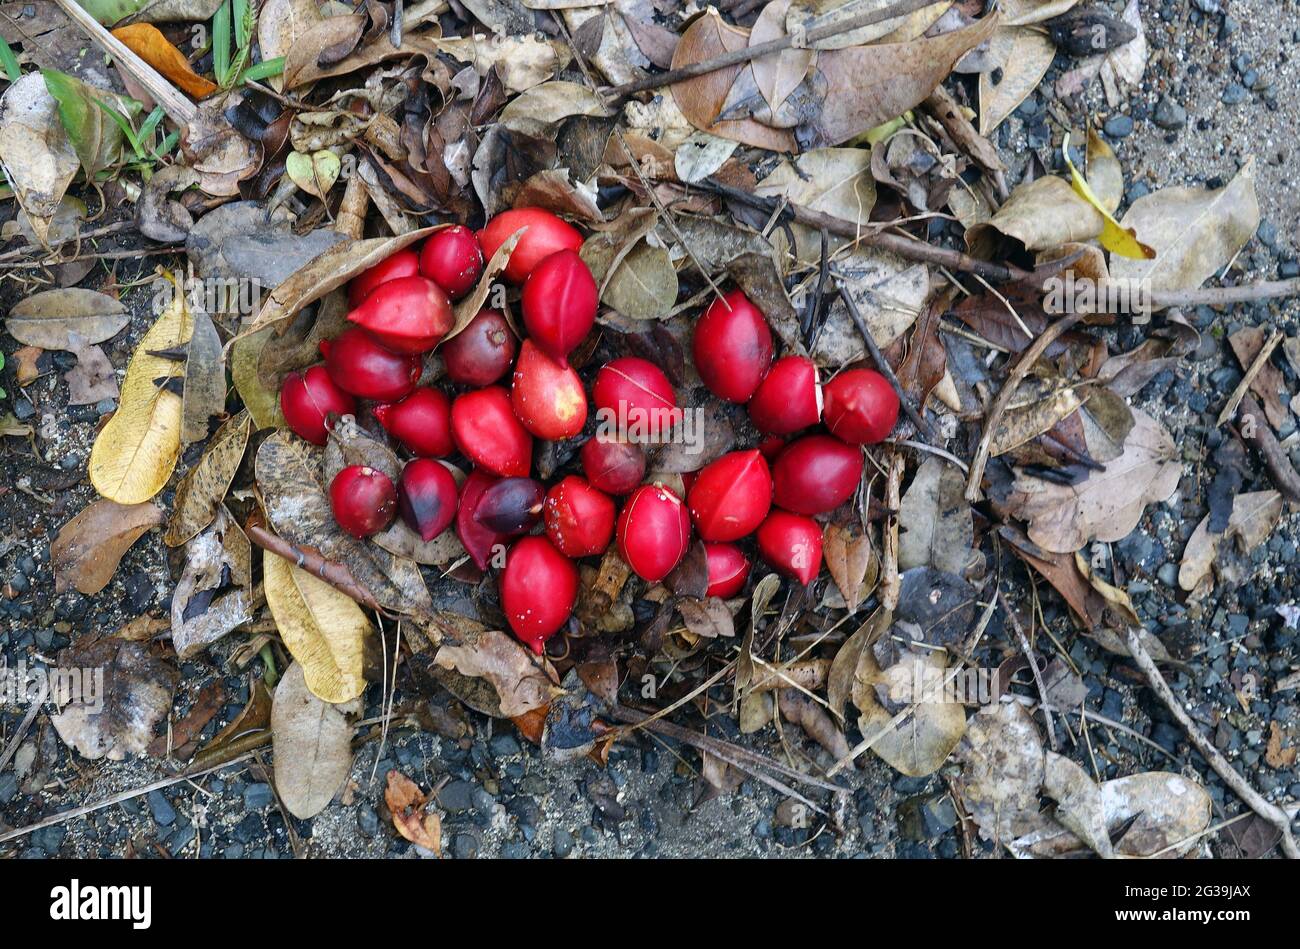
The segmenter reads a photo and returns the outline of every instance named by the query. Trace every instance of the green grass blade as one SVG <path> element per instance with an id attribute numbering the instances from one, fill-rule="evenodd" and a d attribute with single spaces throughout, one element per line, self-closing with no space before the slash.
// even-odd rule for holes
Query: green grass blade
<path id="1" fill-rule="evenodd" d="M 213 65 L 218 84 L 225 88 L 228 84 L 230 66 L 232 29 L 230 0 L 225 0 L 214 14 L 213 27 Z"/>
<path id="2" fill-rule="evenodd" d="M 10 82 L 17 82 L 21 75 L 19 64 L 12 49 L 4 38 L 0 35 L 0 63 L 3 67 L 4 71 Z"/>
<path id="3" fill-rule="evenodd" d="M 256 81 L 283 74 L 285 57 L 276 57 L 250 66 L 242 75 L 240 79 Z"/>

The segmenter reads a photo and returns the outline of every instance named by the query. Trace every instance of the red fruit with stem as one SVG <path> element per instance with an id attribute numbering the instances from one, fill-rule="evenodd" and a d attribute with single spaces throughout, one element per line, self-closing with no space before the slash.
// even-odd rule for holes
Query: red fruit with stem
<path id="1" fill-rule="evenodd" d="M 575 436 L 582 431 L 587 419 L 587 401 L 581 380 L 573 369 L 550 358 L 529 339 L 524 341 L 513 375 L 511 395 L 511 404 L 515 415 L 527 430 L 537 437 L 550 440 L 559 440 Z"/>
<path id="2" fill-rule="evenodd" d="M 547 640 L 563 627 L 571 615 L 577 596 L 579 577 L 577 566 L 556 549 L 546 537 L 532 536 L 519 539 L 509 552 L 498 584 L 501 606 L 511 628 L 519 639 L 537 654 L 542 654 Z"/>
<path id="3" fill-rule="evenodd" d="M 715 300 L 698 322 L 693 335 L 693 352 L 698 372 L 706 387 L 719 398 L 736 403 L 746 403 L 754 394 L 771 364 L 773 352 L 772 336 L 765 317 L 740 290 L 733 290 L 720 299 Z"/>
<path id="4" fill-rule="evenodd" d="M 330 486 L 331 507 L 336 521 L 348 533 L 359 538 L 365 538 L 385 528 L 391 522 L 397 507 L 397 495 L 391 479 L 384 473 L 368 466 L 353 465 L 344 468 L 335 476 Z"/>
<path id="5" fill-rule="evenodd" d="M 756 428 L 767 434 L 786 435 L 817 424 L 821 419 L 822 399 L 816 367 L 811 360 L 803 356 L 788 356 L 776 361 L 761 382 L 747 406 L 750 417 Z"/>
<path id="6" fill-rule="evenodd" d="M 750 573 L 751 565 L 742 551 L 736 545 L 728 543 L 704 543 L 708 575 L 708 585 L 705 596 L 718 597 L 726 599 L 736 596 L 744 586 Z"/>
<path id="7" fill-rule="evenodd" d="M 439 388 L 421 387 L 399 402 L 376 406 L 373 411 L 380 424 L 404 446 L 415 455 L 423 457 L 444 457 L 452 454 L 455 448 L 451 433 L 451 400 Z"/>
<path id="8" fill-rule="evenodd" d="M 458 486 L 450 469 L 441 462 L 427 458 L 419 458 L 408 463 L 403 469 L 398 486 L 398 509 L 404 522 L 428 543 L 449 527 L 455 518 L 458 507 Z"/>
<path id="9" fill-rule="evenodd" d="M 404 249 L 397 252 L 353 278 L 349 285 L 348 292 L 349 307 L 355 308 L 380 284 L 396 278 L 416 275 L 420 273 L 419 257 L 415 251 L 410 249 Z"/>
<path id="10" fill-rule="evenodd" d="M 691 487 L 687 498 L 690 515 L 701 538 L 707 541 L 729 541 L 739 539 L 753 532 L 768 514 L 772 500 L 773 486 L 767 463 L 757 449 L 728 453 L 702 469 Z"/>
<path id="11" fill-rule="evenodd" d="M 505 278 L 514 284 L 522 284 L 538 263 L 546 257 L 561 250 L 577 250 L 582 246 L 583 238 L 579 232 L 554 214 L 541 208 L 529 207 L 505 211 L 492 218 L 477 235 L 484 255 L 490 259 L 502 245 L 519 229 L 527 228 L 515 248 L 504 271 Z"/>
<path id="12" fill-rule="evenodd" d="M 301 373 L 293 372 L 286 376 L 282 384 L 280 399 L 282 413 L 289 428 L 306 441 L 322 447 L 326 443 L 331 425 L 330 416 L 354 415 L 356 410 L 355 399 L 335 384 L 324 367 L 314 366 Z"/>
<path id="13" fill-rule="evenodd" d="M 395 353 L 382 346 L 368 332 L 353 326 L 334 339 L 321 341 L 320 347 L 330 377 L 338 387 L 357 397 L 383 402 L 396 402 L 414 391 L 422 371 L 421 362 L 417 355 Z"/>
<path id="14" fill-rule="evenodd" d="M 827 435 L 810 435 L 791 443 L 779 456 L 773 467 L 774 501 L 777 506 L 801 514 L 817 514 L 832 510 L 852 497 L 861 479 L 863 460 L 861 449 Z"/>
<path id="15" fill-rule="evenodd" d="M 447 293 L 431 280 L 419 275 L 391 279 L 381 284 L 368 294 L 359 306 L 347 313 L 348 320 L 369 331 L 382 345 L 398 353 L 423 353 L 432 349 L 453 326 L 454 316 Z"/>
<path id="16" fill-rule="evenodd" d="M 567 357 L 585 338 L 594 324 L 598 302 L 598 290 L 590 269 L 574 249 L 559 250 L 541 260 L 532 270 L 523 288 L 521 304 L 524 322 L 529 336 L 542 351 L 562 365 L 567 365 Z"/>
<path id="17" fill-rule="evenodd" d="M 856 369 L 842 372 L 823 387 L 825 421 L 828 429 L 838 438 L 856 444 L 875 444 L 887 437 L 893 429 L 897 421 L 900 405 L 898 396 L 891 384 L 882 374 L 871 369 Z"/>
<path id="18" fill-rule="evenodd" d="M 559 551 L 569 557 L 577 558 L 601 554 L 607 548 L 612 536 L 615 522 L 615 506 L 613 500 L 581 478 L 570 475 L 551 488 L 545 498 L 543 514 L 547 535 Z"/>
<path id="19" fill-rule="evenodd" d="M 485 309 L 480 311 L 460 333 L 443 343 L 439 350 L 444 362 L 448 378 L 457 383 L 474 387 L 483 387 L 496 382 L 509 368 L 515 357 L 517 347 L 514 334 L 504 316 L 495 310 Z"/>
<path id="20" fill-rule="evenodd" d="M 477 237 L 472 230 L 460 224 L 434 232 L 425 242 L 418 258 L 419 272 L 436 283 L 453 299 L 459 299 L 474 287 L 484 269 L 484 257 Z"/>
<path id="21" fill-rule="evenodd" d="M 522 477 L 527 475 L 531 464 L 532 437 L 512 412 L 509 393 L 503 388 L 495 386 L 467 392 L 457 397 L 452 405 L 451 418 L 453 438 L 459 450 L 477 464 L 496 474 L 507 477 Z"/>
<path id="22" fill-rule="evenodd" d="M 619 553 L 630 568 L 646 581 L 657 582 L 669 574 L 686 553 L 690 542 L 690 521 L 685 504 L 671 491 L 657 484 L 641 486 L 629 496 L 617 521 L 616 536 Z"/>
<path id="23" fill-rule="evenodd" d="M 608 438 L 598 433 L 582 445 L 580 457 L 584 473 L 591 484 L 604 493 L 619 496 L 627 494 L 641 484 L 645 474 L 646 458 L 641 448 L 633 443 Z"/>
<path id="24" fill-rule="evenodd" d="M 805 586 L 811 583 L 819 572 L 822 560 L 822 529 L 812 518 L 774 509 L 755 534 L 760 552 L 765 560 L 781 573 L 796 579 Z"/>
<path id="25" fill-rule="evenodd" d="M 635 441 L 660 441 L 682 419 L 682 411 L 677 407 L 675 393 L 665 374 L 651 362 L 637 357 L 623 357 L 609 362 L 598 371 L 593 388 L 593 398 L 603 423 L 617 426 L 617 430 L 626 438 Z"/>
<path id="26" fill-rule="evenodd" d="M 501 536 L 517 536 L 530 531 L 540 519 L 547 488 L 539 481 L 525 477 L 512 477 L 502 479 L 487 487 L 479 499 L 473 515 L 476 522 Z"/>
<path id="27" fill-rule="evenodd" d="M 486 570 L 494 549 L 505 541 L 506 537 L 480 524 L 475 518 L 479 504 L 485 491 L 499 480 L 496 476 L 476 467 L 469 475 L 461 487 L 459 505 L 456 517 L 457 534 L 467 552 L 480 570 Z"/>

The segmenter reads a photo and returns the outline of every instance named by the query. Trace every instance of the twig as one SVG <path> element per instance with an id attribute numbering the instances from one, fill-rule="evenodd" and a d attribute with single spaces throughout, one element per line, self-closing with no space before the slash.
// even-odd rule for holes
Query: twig
<path id="1" fill-rule="evenodd" d="M 1283 331 L 1276 328 L 1257 354 L 1231 395 L 1216 421 L 1216 427 L 1221 427 L 1235 415 L 1238 407 L 1249 391 L 1252 384 L 1267 363 L 1271 354 L 1284 337 Z"/>
<path id="2" fill-rule="evenodd" d="M 1019 646 L 1030 666 L 1040 698 L 1039 706 L 1043 713 L 1049 740 L 1053 751 L 1058 747 L 1052 718 L 1050 700 L 1032 647 L 1025 632 L 1023 625 L 1006 600 L 1004 592 L 999 588 L 997 592 L 997 598 L 1011 623 L 1016 635 Z"/>
<path id="3" fill-rule="evenodd" d="M 1241 401 L 1240 410 L 1243 419 L 1253 415 L 1253 423 L 1240 425 L 1239 437 L 1259 453 L 1272 480 L 1279 491 L 1291 502 L 1300 504 L 1300 476 L 1268 424 L 1261 408 L 1252 396 L 1246 394 Z"/>
<path id="4" fill-rule="evenodd" d="M 1282 849 L 1288 858 L 1300 860 L 1300 850 L 1292 833 L 1290 818 L 1282 809 L 1266 800 L 1240 775 L 1203 734 L 1171 690 L 1135 629 L 1130 629 L 1127 634 L 1127 645 L 1134 661 L 1145 676 L 1147 683 L 1182 726 L 1190 742 L 1225 783 L 1258 815 L 1280 831 Z"/>
<path id="5" fill-rule="evenodd" d="M 1262 281 L 1230 287 L 1210 287 L 1187 290 L 1151 290 L 1150 305 L 1155 309 L 1204 305 L 1212 306 L 1300 295 L 1300 277 L 1275 281 Z"/>
<path id="6" fill-rule="evenodd" d="M 32 253 L 39 253 L 47 255 L 54 249 L 66 244 L 110 235 L 133 228 L 135 226 L 133 221 L 128 220 L 115 222 L 89 231 L 74 234 L 60 240 L 53 241 L 48 247 L 40 244 L 27 244 L 23 246 L 0 254 L 0 262 L 21 259 Z"/>
<path id="7" fill-rule="evenodd" d="M 386 615 L 391 615 L 381 606 L 372 593 L 356 580 L 347 566 L 327 559 L 316 549 L 308 547 L 298 547 L 258 525 L 250 525 L 246 532 L 252 542 L 263 549 L 280 556 L 295 566 L 311 573 L 364 606 Z"/>
<path id="8" fill-rule="evenodd" d="M 901 484 L 905 466 L 903 453 L 891 449 L 885 493 L 885 505 L 891 512 L 882 528 L 882 544 L 883 550 L 879 597 L 882 609 L 891 612 L 897 607 L 901 591 L 901 575 L 899 569 L 899 523 L 898 516 L 901 500 Z"/>
<path id="9" fill-rule="evenodd" d="M 937 0 L 900 0 L 888 7 L 868 11 L 808 30 L 801 35 L 791 34 L 768 42 L 729 51 L 709 59 L 621 85 L 607 91 L 610 98 L 619 99 L 636 93 L 669 85 L 792 48 L 798 41 L 800 48 L 813 45 L 820 41 L 878 23 L 904 16 L 933 4 Z"/>
<path id="10" fill-rule="evenodd" d="M 4 751 L 0 756 L 0 771 L 2 771 L 17 751 L 25 735 L 48 696 L 49 688 L 49 678 L 42 675 L 40 695 L 29 707 L 23 719 L 14 733 Z"/>

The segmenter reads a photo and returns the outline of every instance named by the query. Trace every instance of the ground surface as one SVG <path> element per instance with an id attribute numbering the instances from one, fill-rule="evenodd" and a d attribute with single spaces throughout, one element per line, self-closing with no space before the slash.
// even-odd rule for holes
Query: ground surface
<path id="1" fill-rule="evenodd" d="M 964 847 L 943 772 L 928 779 L 902 778 L 869 754 L 850 781 L 855 792 L 848 833 L 839 839 L 813 820 L 807 828 L 785 826 L 780 795 L 755 784 L 700 804 L 699 756 L 652 738 L 616 749 L 606 770 L 585 760 L 549 765 L 509 727 L 468 712 L 474 736 L 457 740 L 411 729 L 393 732 L 376 769 L 374 741 L 358 753 L 351 787 L 318 818 L 294 824 L 301 852 L 318 856 L 419 855 L 393 832 L 383 808 L 383 774 L 395 766 L 427 788 L 441 781 L 447 851 L 457 857 L 820 855 L 956 857 Z M 1254 785 L 1282 803 L 1300 801 L 1300 773 L 1272 768 L 1262 758 L 1273 721 L 1292 743 L 1300 739 L 1300 696 L 1272 685 L 1300 665 L 1300 636 L 1277 615 L 1276 607 L 1300 603 L 1296 564 L 1300 519 L 1290 514 L 1259 555 L 1251 581 L 1190 610 L 1179 604 L 1173 575 L 1187 537 L 1203 515 L 1218 436 L 1212 424 L 1240 372 L 1222 337 L 1242 324 L 1276 323 L 1295 336 L 1300 309 L 1295 302 L 1189 314 L 1205 335 L 1200 353 L 1154 381 L 1134 401 L 1166 424 L 1185 452 L 1182 488 L 1112 550 L 1147 627 L 1191 644 L 1192 658 L 1169 681 Z M 1133 126 L 1107 110 L 1096 86 L 1085 101 L 1108 126 L 1130 189 L 1228 180 L 1246 154 L 1257 155 L 1263 226 L 1239 259 L 1251 280 L 1294 275 L 1300 216 L 1293 131 L 1300 125 L 1300 10 L 1294 2 L 1173 0 L 1143 10 L 1152 56 L 1144 85 L 1122 109 Z M 130 551 L 110 585 L 96 597 L 52 593 L 49 540 L 93 496 L 84 474 L 100 410 L 68 408 L 60 354 L 45 354 L 42 377 L 19 392 L 10 365 L 2 377 L 15 413 L 38 429 L 36 457 L 8 445 L 0 459 L 0 652 L 9 663 L 51 657 L 84 629 L 116 627 L 144 610 L 166 610 L 172 585 L 161 540 L 150 534 Z M 292 856 L 294 846 L 264 773 L 246 764 L 122 803 L 0 846 L 0 856 Z M 1188 749 L 1180 731 L 1152 701 L 1129 667 L 1074 633 L 1057 600 L 1049 596 L 1044 612 L 1055 635 L 1086 675 L 1088 707 L 1148 738 L 1150 744 L 1094 723 L 1080 744 L 1077 717 L 1058 736 L 1078 761 L 1108 777 L 1148 768 L 1195 771 L 1210 789 L 1221 819 L 1240 812 L 1240 804 Z M 166 776 L 155 760 L 87 762 L 70 754 L 41 718 L 26 739 L 33 747 L 0 771 L 0 831 L 136 788 Z M 996 136 L 1018 174 L 1032 146 L 1051 165 L 1047 139 L 1059 144 L 1061 117 L 1081 126 L 1083 112 L 1039 93 Z M 203 683 L 224 675 L 229 704 L 206 734 L 237 713 L 247 696 L 247 675 L 232 666 L 227 648 L 185 664 L 175 711 L 179 719 Z M 106 349 L 120 369 L 146 326 L 147 290 L 126 297 L 142 315 Z M 1187 113 L 1182 128 L 1162 128 L 1152 120 L 1162 96 L 1177 104 L 1162 117 Z M 24 710 L 0 708 L 0 748 L 5 747 Z M 783 755 L 770 729 L 746 740 L 769 755 Z M 987 659 L 995 664 L 1006 655 L 996 623 Z M 1111 349 L 1128 349 L 1138 336 L 1121 326 Z M 1222 834 L 1206 844 L 1210 853 L 1232 854 L 1231 843 Z M 719 734 L 731 738 L 729 716 L 718 717 Z M 11 281 L 2 291 L 7 305 L 19 291 Z M 1060 54 L 1043 90 L 1067 62 Z M 380 712 L 373 688 L 367 715 Z M 119 266 L 123 283 L 137 270 Z M 1300 382 L 1285 368 L 1293 393 Z"/>

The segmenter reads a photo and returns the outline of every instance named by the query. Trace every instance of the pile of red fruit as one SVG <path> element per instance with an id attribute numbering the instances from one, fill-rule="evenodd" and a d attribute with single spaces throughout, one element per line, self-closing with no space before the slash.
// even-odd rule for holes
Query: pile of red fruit
<path id="1" fill-rule="evenodd" d="M 747 582 L 751 562 L 735 542 L 754 533 L 760 554 L 774 568 L 806 585 L 820 572 L 822 528 L 810 516 L 829 512 L 854 495 L 863 469 L 861 446 L 882 440 L 897 422 L 898 400 L 888 381 L 870 369 L 849 370 L 821 386 L 814 363 L 802 355 L 773 360 L 773 341 L 765 316 L 738 289 L 713 302 L 694 330 L 693 353 L 698 372 L 711 393 L 733 403 L 746 403 L 755 428 L 769 436 L 757 449 L 730 452 L 685 479 L 686 501 L 659 483 L 644 484 L 647 455 L 634 437 L 592 436 L 578 454 L 584 478 L 571 473 L 549 486 L 531 477 L 533 439 L 562 440 L 582 434 L 588 418 L 587 390 L 567 358 L 593 328 L 599 299 L 594 278 L 579 255 L 580 232 L 546 210 L 525 207 L 498 214 L 478 234 L 460 225 L 436 231 L 419 248 L 401 251 L 356 277 L 349 286 L 351 328 L 321 346 L 325 364 L 286 377 L 280 394 L 284 418 L 296 435 L 323 446 L 333 417 L 356 413 L 356 399 L 372 400 L 377 422 L 412 455 L 395 486 L 384 473 L 359 465 L 342 469 L 329 488 L 338 525 L 359 538 L 384 530 L 397 514 L 427 542 L 452 525 L 476 566 L 486 571 L 496 548 L 510 545 L 499 578 L 500 603 L 514 633 L 536 652 L 570 619 L 578 592 L 577 558 L 602 555 L 612 540 L 631 569 L 650 583 L 664 579 L 686 555 L 693 529 L 705 543 L 709 596 L 734 597 Z M 488 258 L 519 229 L 525 229 L 504 270 L 504 279 L 520 287 L 525 339 L 519 347 L 504 315 L 486 308 L 439 349 L 454 396 L 435 386 L 419 386 L 424 354 L 438 346 L 454 324 L 452 303 L 476 286 Z M 674 424 L 682 414 L 665 373 L 648 360 L 623 356 L 598 369 L 591 400 L 612 419 L 633 420 L 655 413 Z M 443 459 L 458 452 L 475 465 L 461 486 Z M 783 438 L 824 422 L 829 434 L 807 434 L 787 444 Z M 510 388 L 498 383 L 514 364 Z M 616 519 L 615 496 L 624 498 Z"/>

